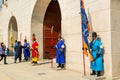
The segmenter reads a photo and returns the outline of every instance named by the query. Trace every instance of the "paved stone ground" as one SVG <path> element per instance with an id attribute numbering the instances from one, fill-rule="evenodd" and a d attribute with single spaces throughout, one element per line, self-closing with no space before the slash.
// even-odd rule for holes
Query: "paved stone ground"
<path id="1" fill-rule="evenodd" d="M 51 69 L 51 64 L 49 60 L 42 61 L 37 64 L 39 65 L 32 65 L 31 62 L 23 62 L 19 63 L 18 61 L 18 63 L 14 63 L 13 57 L 7 57 L 7 60 L 8 64 L 6 65 L 3 64 L 3 60 L 1 63 L 0 61 L 0 80 L 87 80 L 83 78 L 82 77 L 83 74 L 79 72 L 77 72 L 66 70 L 57 69 L 55 66 L 52 68 Z"/>
<path id="2" fill-rule="evenodd" d="M 0 80 L 105 80 L 105 77 L 97 78 L 96 76 L 92 76 L 86 75 L 88 76 L 83 76 L 83 73 L 73 71 L 67 70 L 65 70 L 57 69 L 55 63 L 52 69 L 51 66 L 51 61 L 49 60 L 40 61 L 38 64 L 39 65 L 35 65 L 31 64 L 30 60 L 29 62 L 24 62 L 18 63 L 20 62 L 14 63 L 14 61 L 13 57 L 7 57 L 7 60 L 8 64 L 6 65 L 3 64 L 3 60 L 1 63 L 0 61 Z M 112 79 L 115 80 L 120 80 L 120 78 L 115 78 L 117 79 Z M 106 80 L 108 80 L 107 78 Z M 110 78 L 109 80 L 111 80 Z"/>

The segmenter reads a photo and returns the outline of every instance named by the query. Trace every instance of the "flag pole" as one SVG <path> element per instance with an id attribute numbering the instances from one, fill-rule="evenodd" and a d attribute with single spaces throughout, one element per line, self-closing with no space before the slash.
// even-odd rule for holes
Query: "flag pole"
<path id="1" fill-rule="evenodd" d="M 83 36 L 82 37 L 82 41 L 83 49 L 82 47 L 83 55 L 83 64 L 84 72 L 84 76 L 86 76 L 86 70 L 85 59 L 84 50 L 85 48 L 84 47 Z"/>
<path id="2" fill-rule="evenodd" d="M 84 76 L 86 76 L 86 71 L 85 58 L 84 51 L 85 47 L 84 49 L 84 44 L 83 33 L 82 35 L 82 45 L 83 57 L 83 66 L 84 72 Z M 81 18 L 81 24 L 82 22 L 82 16 Z M 81 0 L 80 1 L 80 3 L 81 3 Z M 80 25 L 82 26 L 82 24 Z M 82 27 L 80 28 L 82 29 Z M 81 5 L 81 4 L 80 4 L 80 5 Z"/>
<path id="3" fill-rule="evenodd" d="M 89 46 L 88 38 L 90 31 L 90 25 L 88 21 L 87 16 L 85 11 L 84 4 L 83 0 L 80 0 L 81 13 L 81 17 L 82 31 L 82 37 L 83 51 L 83 57 L 84 71 L 84 75 L 86 75 L 85 61 L 85 55 L 84 57 L 85 53 L 88 57 L 89 55 L 90 61 L 93 61 L 93 58 L 91 54 L 90 55 Z M 88 49 L 88 50 L 87 51 L 87 49 Z"/>

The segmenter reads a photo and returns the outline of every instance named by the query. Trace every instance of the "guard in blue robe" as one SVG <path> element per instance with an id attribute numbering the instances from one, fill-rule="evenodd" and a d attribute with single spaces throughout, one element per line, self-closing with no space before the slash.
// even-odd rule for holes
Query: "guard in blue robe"
<path id="1" fill-rule="evenodd" d="M 30 57 L 30 47 L 29 42 L 28 44 L 26 38 L 24 41 L 24 50 L 23 48 L 24 56 L 24 60 L 28 61 Z"/>
<path id="2" fill-rule="evenodd" d="M 16 51 L 15 47 L 18 45 L 18 41 L 16 40 L 15 39 L 14 51 L 14 59 L 16 56 Z"/>
<path id="3" fill-rule="evenodd" d="M 91 41 L 89 45 L 92 56 L 94 60 L 92 61 L 90 66 L 92 70 L 91 76 L 92 75 L 96 75 L 96 71 L 97 72 L 97 76 L 101 76 L 101 71 L 103 71 L 103 52 L 102 54 L 103 50 L 102 43 L 100 39 L 98 38 L 97 37 L 97 33 L 95 32 L 93 32 L 92 35 L 93 40 Z"/>
<path id="4" fill-rule="evenodd" d="M 8 47 L 6 50 L 6 55 L 9 55 L 10 53 L 10 51 Z"/>
<path id="5" fill-rule="evenodd" d="M 64 68 L 65 60 L 65 48 L 64 39 L 63 41 L 62 37 L 59 37 L 58 41 L 59 40 L 56 45 L 55 47 L 57 48 L 56 53 L 56 63 L 58 63 L 58 64 L 57 68 L 58 67 Z"/>

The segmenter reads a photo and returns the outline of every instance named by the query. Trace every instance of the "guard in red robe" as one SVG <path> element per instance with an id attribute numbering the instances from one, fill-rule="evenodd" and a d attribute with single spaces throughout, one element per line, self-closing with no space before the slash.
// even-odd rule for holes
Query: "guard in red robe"
<path id="1" fill-rule="evenodd" d="M 38 46 L 39 46 L 37 42 L 36 43 L 36 38 L 31 39 L 33 40 L 32 47 L 32 63 L 37 64 L 38 59 L 39 55 Z"/>

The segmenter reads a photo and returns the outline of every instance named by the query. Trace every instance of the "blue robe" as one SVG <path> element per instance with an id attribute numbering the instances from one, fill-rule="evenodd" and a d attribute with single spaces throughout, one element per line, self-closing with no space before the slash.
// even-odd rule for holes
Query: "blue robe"
<path id="1" fill-rule="evenodd" d="M 103 71 L 103 54 L 102 54 L 103 48 L 102 48 L 102 43 L 101 43 L 101 40 L 98 39 L 98 38 L 90 42 L 89 46 L 91 50 L 91 54 L 92 54 L 93 59 L 95 59 L 95 61 L 91 62 L 91 65 L 90 66 L 92 70 L 94 70 L 94 71 Z M 101 55 L 99 57 L 97 57 L 97 54 Z M 97 57 L 97 58 L 96 58 Z"/>
<path id="2" fill-rule="evenodd" d="M 24 48 L 23 53 L 24 51 L 24 56 L 25 58 L 29 58 L 30 56 L 30 49 L 29 51 L 30 46 L 29 43 L 24 43 Z"/>
<path id="3" fill-rule="evenodd" d="M 6 55 L 9 55 L 10 54 L 10 50 L 6 50 Z"/>
<path id="4" fill-rule="evenodd" d="M 64 45 L 64 41 L 62 40 L 61 40 L 57 42 L 56 47 L 57 48 L 56 53 L 56 63 L 60 64 L 58 63 L 63 64 L 65 63 L 65 53 L 64 48 L 61 47 Z"/>
<path id="5" fill-rule="evenodd" d="M 18 44 L 17 41 L 14 46 L 14 56 L 16 56 L 16 49 L 15 49 Z"/>

